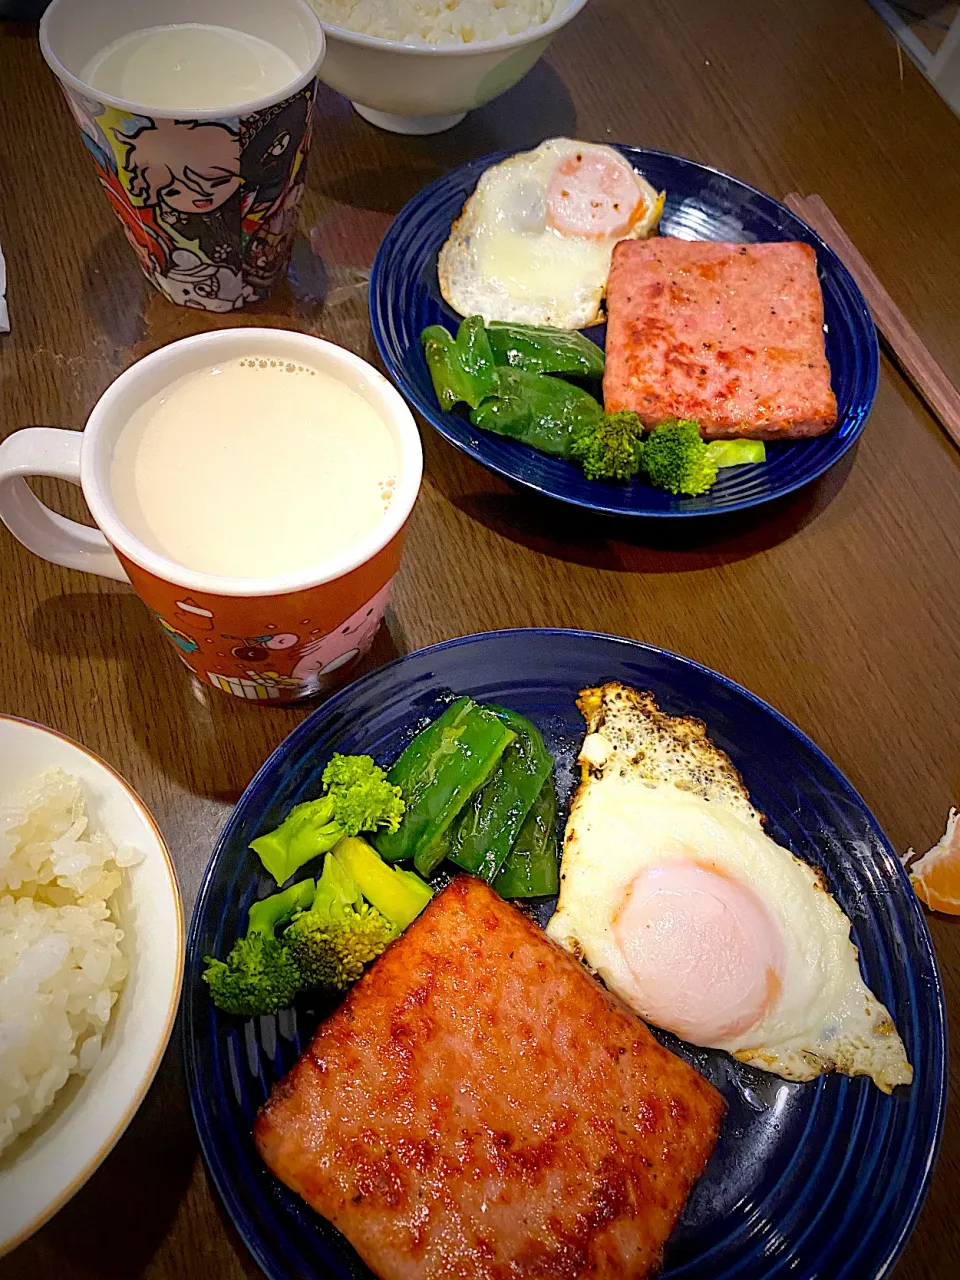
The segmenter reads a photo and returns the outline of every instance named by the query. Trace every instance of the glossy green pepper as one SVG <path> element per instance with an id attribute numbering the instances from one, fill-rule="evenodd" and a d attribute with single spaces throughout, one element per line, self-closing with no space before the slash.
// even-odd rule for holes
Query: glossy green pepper
<path id="1" fill-rule="evenodd" d="M 388 863 L 412 858 L 419 874 L 429 876 L 445 857 L 448 846 L 444 838 L 448 828 L 474 794 L 485 784 L 516 735 L 497 716 L 462 696 L 410 743 L 387 773 L 390 783 L 400 786 L 407 808 L 397 832 L 380 832 L 373 842 L 378 852 Z"/>
<path id="2" fill-rule="evenodd" d="M 500 707 L 491 706 L 486 708 L 517 736 L 505 750 L 497 768 L 486 784 L 464 808 L 458 820 L 447 856 L 456 865 L 492 883 L 506 860 L 526 817 L 540 793 L 546 779 L 552 775 L 553 761 L 537 728 L 517 713 Z"/>
<path id="3" fill-rule="evenodd" d="M 485 398 L 497 393 L 497 376 L 493 354 L 487 336 L 482 317 L 469 317 L 462 322 L 455 339 L 443 326 L 433 325 L 423 331 L 421 338 L 434 387 L 441 409 L 450 410 L 461 401 L 476 409 Z"/>
<path id="4" fill-rule="evenodd" d="M 603 377 L 605 362 L 603 350 L 579 332 L 502 322 L 491 322 L 485 330 L 497 365 L 507 365 L 533 373 L 562 373 L 597 379 Z"/>
<path id="5" fill-rule="evenodd" d="M 497 369 L 498 385 L 496 395 L 471 411 L 471 420 L 475 426 L 522 442 L 549 454 L 567 456 L 573 436 L 603 418 L 603 411 L 599 403 L 585 391 L 560 379 L 509 367 Z"/>
<path id="6" fill-rule="evenodd" d="M 552 773 L 546 779 L 536 800 L 528 813 L 504 864 L 493 883 L 494 890 L 503 898 L 535 898 L 557 894 L 559 887 L 559 880 L 555 830 L 556 812 L 556 793 Z"/>

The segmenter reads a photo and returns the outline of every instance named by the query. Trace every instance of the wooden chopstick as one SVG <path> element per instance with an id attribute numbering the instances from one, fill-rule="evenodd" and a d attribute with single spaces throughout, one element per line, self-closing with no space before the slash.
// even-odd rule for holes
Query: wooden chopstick
<path id="1" fill-rule="evenodd" d="M 864 295 L 887 350 L 956 445 L 960 448 L 960 393 L 934 358 L 820 196 L 812 195 L 805 197 L 793 192 L 785 198 L 785 204 L 811 226 L 835 251 L 848 269 Z"/>

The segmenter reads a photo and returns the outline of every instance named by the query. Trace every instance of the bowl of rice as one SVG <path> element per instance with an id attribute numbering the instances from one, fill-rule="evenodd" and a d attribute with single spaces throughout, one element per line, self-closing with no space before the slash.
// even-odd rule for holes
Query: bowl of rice
<path id="1" fill-rule="evenodd" d="M 7 1253 L 51 1217 L 89 1178 L 125 1130 L 152 1081 L 173 1027 L 183 972 L 183 917 L 176 875 L 162 836 L 141 800 L 113 769 L 81 746 L 49 728 L 0 715 L 0 1255 Z"/>
<path id="2" fill-rule="evenodd" d="M 326 56 L 318 74 L 325 83 L 351 100 L 358 113 L 373 124 L 393 132 L 422 135 L 443 131 L 460 122 L 468 111 L 489 102 L 517 83 L 536 63 L 556 33 L 579 13 L 588 0 L 309 0 L 322 22 L 326 37 Z"/>

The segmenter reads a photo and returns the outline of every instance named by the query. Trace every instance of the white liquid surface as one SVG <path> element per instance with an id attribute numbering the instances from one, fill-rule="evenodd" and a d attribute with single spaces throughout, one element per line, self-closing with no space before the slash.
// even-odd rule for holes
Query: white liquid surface
<path id="1" fill-rule="evenodd" d="M 394 495 L 398 456 L 388 428 L 369 402 L 328 373 L 273 358 L 243 357 L 185 375 L 134 412 L 115 447 L 111 468 L 111 489 L 119 517 L 134 536 L 152 550 L 196 572 L 247 578 L 290 573 L 316 567 L 376 530 Z"/>
<path id="2" fill-rule="evenodd" d="M 203 24 L 185 24 L 153 27 L 129 33 L 96 53 L 83 70 L 80 79 L 98 91 L 152 108 L 170 110 L 203 110 L 224 108 L 278 93 L 298 77 L 302 69 L 281 49 L 255 36 L 223 27 Z"/>

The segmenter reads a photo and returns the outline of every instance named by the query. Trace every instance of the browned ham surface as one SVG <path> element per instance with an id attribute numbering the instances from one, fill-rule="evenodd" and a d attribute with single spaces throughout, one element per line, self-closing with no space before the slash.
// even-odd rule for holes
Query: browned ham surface
<path id="1" fill-rule="evenodd" d="M 725 1105 L 713 1087 L 683 1061 L 658 1045 L 645 1026 L 521 913 L 480 881 L 463 875 L 437 896 L 421 917 L 385 952 L 318 1032 L 295 1068 L 274 1090 L 255 1123 L 254 1140 L 271 1170 L 341 1231 L 382 1279 L 495 1280 L 644 1277 L 657 1268 L 662 1248 L 715 1145 Z"/>
<path id="2" fill-rule="evenodd" d="M 698 420 L 705 438 L 749 437 L 771 440 L 819 435 L 837 424 L 837 409 L 825 353 L 823 304 L 813 248 L 801 243 L 735 244 L 659 238 L 621 242 L 615 247 L 607 294 L 608 316 L 604 397 L 607 411 L 634 410 L 651 427 L 673 417 Z"/>

